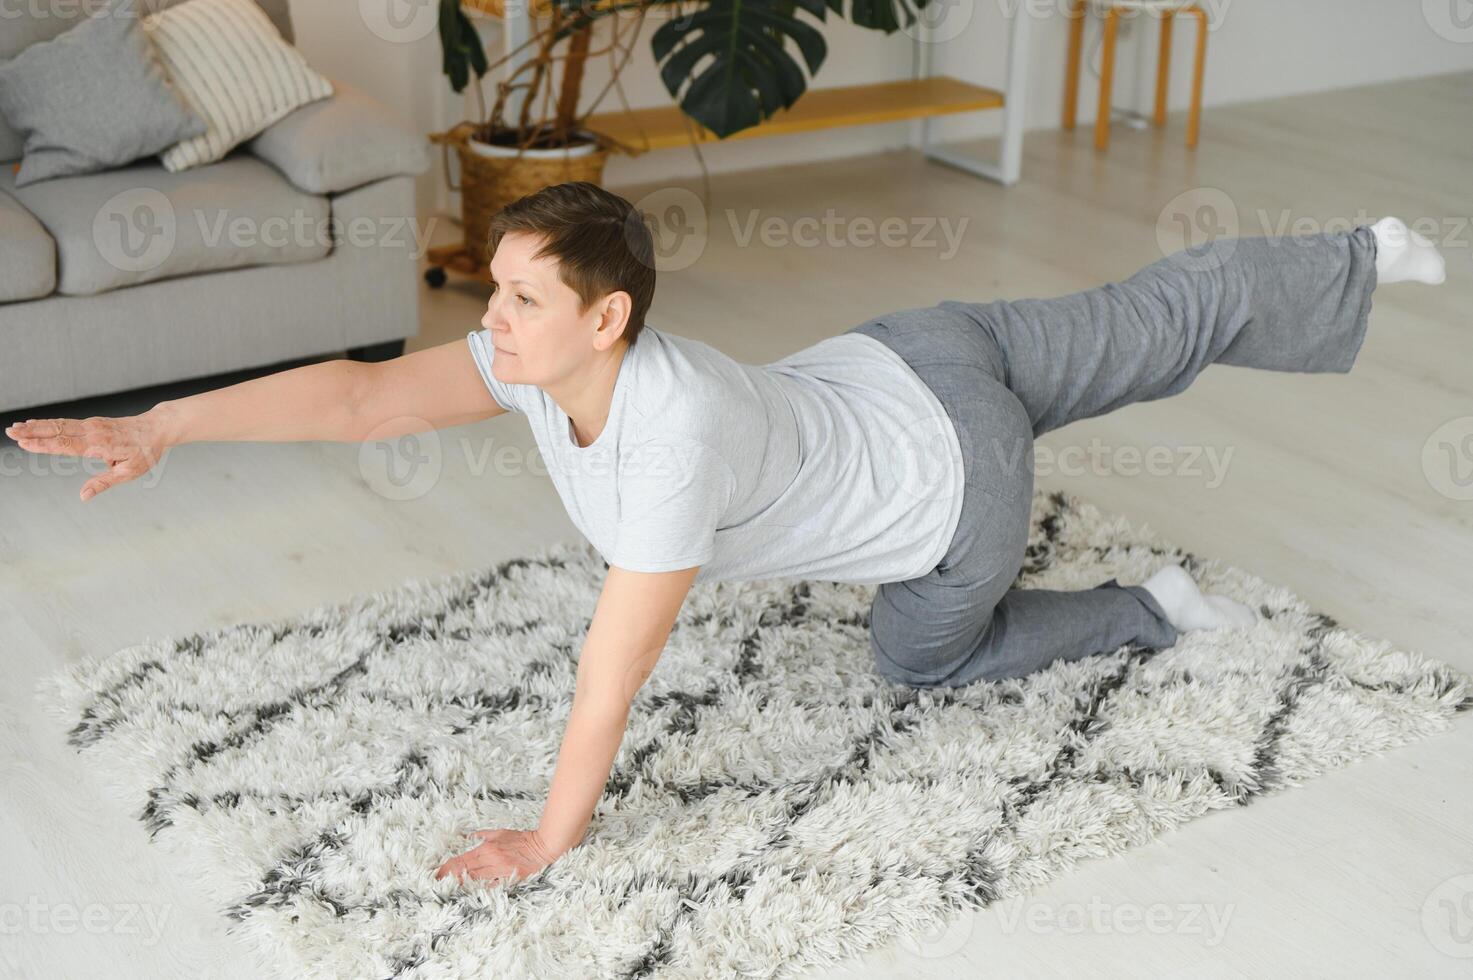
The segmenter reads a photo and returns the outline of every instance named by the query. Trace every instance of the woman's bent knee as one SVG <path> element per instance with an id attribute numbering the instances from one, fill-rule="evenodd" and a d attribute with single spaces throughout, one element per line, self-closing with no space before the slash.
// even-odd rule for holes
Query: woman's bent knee
<path id="1" fill-rule="evenodd" d="M 963 685 L 975 680 L 990 647 L 987 637 L 992 625 L 992 604 L 983 601 L 974 612 L 974 620 L 964 623 L 943 616 L 929 620 L 920 615 L 900 617 L 879 595 L 871 610 L 869 639 L 877 673 L 893 682 L 917 688 Z"/>
<path id="2" fill-rule="evenodd" d="M 888 680 L 911 687 L 932 687 L 945 685 L 965 661 L 965 656 L 950 652 L 933 638 L 928 642 L 915 631 L 887 630 L 882 618 L 878 624 L 872 610 L 869 643 L 877 672 Z"/>

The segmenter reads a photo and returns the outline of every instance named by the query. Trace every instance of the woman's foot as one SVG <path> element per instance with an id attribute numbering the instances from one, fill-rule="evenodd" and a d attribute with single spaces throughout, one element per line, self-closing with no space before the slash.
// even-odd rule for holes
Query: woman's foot
<path id="1" fill-rule="evenodd" d="M 1224 595 L 1204 594 L 1189 573 L 1179 565 L 1167 565 L 1141 584 L 1159 603 L 1173 627 L 1180 631 L 1227 628 L 1244 628 L 1253 626 L 1258 620 L 1258 616 L 1251 608 Z"/>
<path id="2" fill-rule="evenodd" d="M 1433 243 L 1420 234 L 1408 228 L 1404 222 L 1393 216 L 1386 216 L 1370 226 L 1376 240 L 1377 248 L 1375 262 L 1378 284 L 1410 281 L 1439 284 L 1445 281 L 1445 260 Z"/>

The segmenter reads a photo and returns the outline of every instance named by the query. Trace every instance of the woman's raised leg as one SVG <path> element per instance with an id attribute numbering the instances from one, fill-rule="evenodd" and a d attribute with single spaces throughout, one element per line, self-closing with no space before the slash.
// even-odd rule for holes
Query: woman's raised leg
<path id="1" fill-rule="evenodd" d="M 1300 236 L 1221 238 L 1200 252 L 1185 249 L 1150 264 L 1124 280 L 1059 297 L 972 303 L 948 300 L 938 306 L 965 318 L 990 337 L 1000 356 L 1003 381 L 1025 405 L 1036 435 L 1131 403 L 1162 398 L 1183 391 L 1205 367 L 1214 363 L 1296 372 L 1349 372 L 1363 342 L 1377 278 L 1376 237 L 1369 225 L 1349 231 Z"/>

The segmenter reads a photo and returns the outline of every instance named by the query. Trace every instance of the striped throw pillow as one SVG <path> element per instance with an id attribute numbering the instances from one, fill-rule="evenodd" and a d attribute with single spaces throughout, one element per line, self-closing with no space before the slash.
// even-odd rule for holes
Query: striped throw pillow
<path id="1" fill-rule="evenodd" d="M 166 170 L 176 172 L 220 160 L 235 146 L 253 137 L 300 106 L 333 95 L 332 83 L 308 66 L 301 54 L 286 41 L 254 0 L 188 0 L 144 19 L 143 25 L 177 92 L 208 126 L 204 135 L 179 142 L 160 154 Z"/>

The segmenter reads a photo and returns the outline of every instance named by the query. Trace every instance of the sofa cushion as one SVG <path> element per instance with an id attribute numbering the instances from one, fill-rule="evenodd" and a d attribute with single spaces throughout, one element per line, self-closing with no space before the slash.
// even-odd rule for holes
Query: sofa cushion
<path id="1" fill-rule="evenodd" d="M 53 292 L 56 282 L 56 250 L 54 242 L 41 225 L 20 203 L 6 193 L 0 192 L 0 272 L 0 303 L 43 297 Z"/>
<path id="2" fill-rule="evenodd" d="M 25 153 L 16 182 L 18 186 L 49 178 L 92 172 L 124 165 L 205 133 L 205 122 L 189 110 L 176 94 L 137 19 L 128 13 L 134 0 L 109 0 L 109 5 L 52 40 L 34 44 L 8 62 L 0 62 L 0 109 L 11 126 L 25 134 Z"/>
<path id="3" fill-rule="evenodd" d="M 216 161 L 298 107 L 333 94 L 330 81 L 310 67 L 301 54 L 284 39 L 253 0 L 191 0 L 144 19 L 143 25 L 178 94 L 207 125 L 206 133 L 171 146 L 160 157 L 169 171 L 180 171 Z"/>
<path id="4" fill-rule="evenodd" d="M 242 151 L 210 166 L 170 174 L 157 160 L 101 173 L 60 178 L 17 188 L 7 166 L 0 174 L 0 190 L 10 193 L 39 220 L 57 244 L 58 292 L 83 296 L 169 277 L 256 265 L 308 261 L 328 255 L 334 240 L 328 199 L 299 191 L 269 165 Z"/>
<path id="5" fill-rule="evenodd" d="M 272 164 L 298 188 L 313 193 L 337 193 L 389 176 L 422 174 L 430 165 L 425 139 L 397 120 L 385 106 L 357 89 L 334 80 L 335 96 L 301 107 L 265 130 L 247 145 L 250 152 Z"/>
<path id="6" fill-rule="evenodd" d="M 8 60 L 35 43 L 55 38 L 83 18 L 99 9 L 102 0 L 24 0 L 24 2 L 0 3 L 0 61 Z M 294 36 L 289 11 L 289 0 L 256 0 L 288 42 L 293 42 Z M 23 148 L 23 137 L 0 115 L 0 162 L 20 159 Z M 183 0 L 138 0 L 140 14 L 157 12 Z"/>

